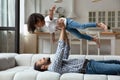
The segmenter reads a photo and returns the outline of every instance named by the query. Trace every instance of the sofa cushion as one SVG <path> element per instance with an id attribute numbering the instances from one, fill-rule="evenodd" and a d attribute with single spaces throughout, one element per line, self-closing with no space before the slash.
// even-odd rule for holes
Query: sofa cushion
<path id="1" fill-rule="evenodd" d="M 0 80 L 14 80 L 14 76 L 16 72 L 12 72 L 0 71 Z"/>
<path id="2" fill-rule="evenodd" d="M 0 71 L 3 70 L 10 68 L 9 67 L 8 63 L 8 59 L 5 57 L 0 57 Z"/>
<path id="3" fill-rule="evenodd" d="M 60 74 L 55 72 L 52 72 L 46 71 L 44 72 L 39 72 L 37 76 L 37 79 L 35 80 L 60 80 Z"/>
<path id="4" fill-rule="evenodd" d="M 120 80 L 120 76 L 116 75 L 108 75 L 108 80 Z"/>
<path id="5" fill-rule="evenodd" d="M 67 73 L 63 74 L 60 78 L 60 80 L 84 80 L 84 75 L 79 73 Z"/>
<path id="6" fill-rule="evenodd" d="M 14 57 L 19 54 L 13 53 L 0 53 L 0 71 L 3 70 L 10 68 L 15 67 L 16 63 L 15 65 L 15 58 Z"/>
<path id="7" fill-rule="evenodd" d="M 14 77 L 14 80 L 36 80 L 36 77 L 38 72 L 34 70 L 35 71 L 31 70 L 27 70 L 29 71 L 25 71 L 17 72 Z M 39 80 L 40 80 L 40 79 L 39 78 Z"/>
<path id="8" fill-rule="evenodd" d="M 8 57 L 8 62 L 9 66 L 8 64 L 9 68 L 12 68 L 16 66 L 16 62 L 14 57 Z"/>
<path id="9" fill-rule="evenodd" d="M 17 65 L 16 63 L 16 65 L 19 66 L 30 66 L 32 58 L 32 56 L 35 54 L 22 54 L 15 56 L 15 57 Z"/>
<path id="10" fill-rule="evenodd" d="M 84 76 L 84 80 L 108 80 L 107 77 L 107 75 L 100 75 L 96 74 L 98 75 L 94 74 L 85 74 Z"/>

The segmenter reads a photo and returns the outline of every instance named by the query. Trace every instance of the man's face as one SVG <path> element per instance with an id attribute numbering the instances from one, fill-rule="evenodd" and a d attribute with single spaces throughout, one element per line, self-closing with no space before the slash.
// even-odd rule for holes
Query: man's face
<path id="1" fill-rule="evenodd" d="M 51 63 L 50 58 L 43 58 L 39 60 L 36 62 L 36 65 L 42 65 L 41 68 L 42 69 L 47 69 L 46 65 L 50 64 Z"/>

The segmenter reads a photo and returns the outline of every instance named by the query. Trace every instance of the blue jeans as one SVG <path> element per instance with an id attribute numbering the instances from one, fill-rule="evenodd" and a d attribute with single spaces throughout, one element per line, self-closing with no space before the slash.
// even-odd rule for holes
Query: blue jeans
<path id="1" fill-rule="evenodd" d="M 113 75 L 120 75 L 120 61 L 114 60 L 101 61 L 97 61 L 91 60 L 90 61 L 87 65 L 86 70 L 86 74 L 100 74 Z"/>
<path id="2" fill-rule="evenodd" d="M 70 32 L 70 33 L 74 35 L 80 39 L 81 38 L 88 40 L 92 40 L 94 39 L 90 36 L 85 34 L 80 33 L 77 29 L 84 29 L 92 27 L 96 27 L 97 26 L 96 23 L 91 23 L 81 24 L 71 19 L 67 18 L 66 26 L 66 30 Z"/>

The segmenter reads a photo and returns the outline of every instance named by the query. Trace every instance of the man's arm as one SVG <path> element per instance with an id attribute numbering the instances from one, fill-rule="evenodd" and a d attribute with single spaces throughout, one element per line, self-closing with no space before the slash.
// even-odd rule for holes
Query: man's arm
<path id="1" fill-rule="evenodd" d="M 64 35 L 64 39 L 63 39 L 65 42 L 64 51 L 62 59 L 68 59 L 69 55 L 70 48 L 69 41 L 65 28 L 66 27 L 62 27 L 62 26 L 63 24 L 60 24 L 65 22 L 62 20 L 60 20 L 60 23 L 58 23 L 61 27 L 62 28 L 64 28 L 64 32 L 62 36 L 61 34 L 61 38 L 63 38 Z M 65 26 L 66 25 L 64 25 L 64 26 Z"/>
<path id="2" fill-rule="evenodd" d="M 67 39 L 66 41 L 65 27 L 64 23 L 60 23 L 61 25 L 61 32 L 59 38 L 58 45 L 54 58 L 53 62 L 51 63 L 51 67 L 48 69 L 56 72 L 60 72 L 62 67 L 62 63 L 64 51 L 65 46 Z"/>
<path id="3" fill-rule="evenodd" d="M 65 44 L 64 50 L 63 59 L 68 59 L 69 55 L 70 47 L 69 43 L 67 44 Z M 68 39 L 68 41 L 69 41 L 69 40 Z"/>

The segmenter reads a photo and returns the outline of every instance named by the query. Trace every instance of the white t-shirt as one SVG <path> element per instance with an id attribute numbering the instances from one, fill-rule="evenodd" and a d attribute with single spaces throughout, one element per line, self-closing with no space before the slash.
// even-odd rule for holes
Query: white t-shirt
<path id="1" fill-rule="evenodd" d="M 51 21 L 50 18 L 51 17 L 47 16 L 45 18 L 45 25 L 48 29 L 49 32 L 52 33 L 56 31 L 57 24 L 57 20 L 59 19 L 63 19 L 64 21 L 65 27 L 66 25 L 66 18 L 55 18 L 55 16 Z"/>

